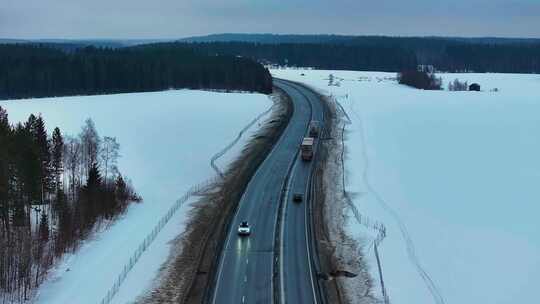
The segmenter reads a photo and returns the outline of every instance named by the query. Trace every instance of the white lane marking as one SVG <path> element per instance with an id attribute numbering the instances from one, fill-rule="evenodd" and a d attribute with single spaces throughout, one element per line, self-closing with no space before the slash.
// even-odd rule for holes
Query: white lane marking
<path id="1" fill-rule="evenodd" d="M 278 147 L 282 148 L 283 142 L 286 136 L 285 134 L 289 133 L 292 126 L 293 117 L 296 115 L 294 110 L 295 106 L 293 101 L 293 114 L 290 120 L 285 129 L 276 143 L 263 161 L 259 166 L 256 171 L 254 175 L 250 180 L 240 200 L 241 203 L 244 200 L 245 196 L 253 181 L 259 176 L 261 172 L 261 168 L 265 166 L 265 165 L 278 148 Z M 229 245 L 231 233 L 231 230 L 229 230 L 225 247 L 222 255 L 219 262 L 218 278 L 214 290 L 212 303 L 216 303 L 218 291 L 220 286 L 223 270 L 223 266 Z M 233 223 L 237 221 L 237 216 L 241 206 L 239 203 L 239 207 L 233 217 Z M 283 265 L 281 262 L 281 275 L 283 275 Z M 271 290 L 273 290 L 273 279 L 270 283 L 271 287 Z M 311 104 L 310 99 L 304 96 L 304 98 Z M 282 257 L 283 248 L 280 248 L 280 253 Z M 274 293 L 272 291 L 271 295 L 273 303 L 273 300 Z M 288 82 L 286 86 L 293 87 Z M 298 162 L 293 159 L 294 165 Z M 284 294 L 282 290 L 282 298 L 284 298 Z M 248 262 L 246 259 L 246 265 Z M 281 245 L 283 246 L 283 241 Z M 297 88 L 294 89 L 298 90 Z"/>
<path id="2" fill-rule="evenodd" d="M 295 172 L 297 164 L 300 162 L 299 158 L 296 158 L 292 168 L 293 172 L 289 179 L 286 191 L 285 200 L 285 206 L 283 207 L 282 214 L 281 236 L 280 253 L 280 266 L 281 304 L 285 304 L 284 278 L 283 261 L 283 251 L 284 241 L 283 237 L 284 233 L 284 225 L 286 213 L 286 209 L 288 202 L 288 197 L 290 194 L 291 185 L 293 178 L 296 174 Z M 305 211 L 304 215 L 305 217 L 305 228 L 306 244 L 308 259 L 308 263 L 310 274 L 310 279 L 312 287 L 313 298 L 315 303 L 318 303 L 313 279 L 312 266 L 309 237 L 308 234 L 308 224 L 307 220 L 309 220 L 308 213 L 309 209 L 307 203 L 304 205 Z M 313 105 L 310 98 L 309 98 L 302 92 L 301 93 L 302 97 L 307 100 L 311 107 L 311 120 L 313 120 Z M 311 180 L 311 176 L 313 169 L 313 163 L 309 164 L 310 175 L 308 179 L 308 184 L 310 187 Z M 298 91 L 303 91 L 300 89 L 295 86 L 291 85 L 291 86 Z M 317 151 L 319 147 L 319 140 L 317 140 L 316 145 Z M 307 197 L 306 192 L 304 192 L 304 197 Z M 308 186 L 306 190 L 309 188 Z"/>
<path id="3" fill-rule="evenodd" d="M 216 298 L 218 291 L 219 285 L 223 271 L 223 260 L 224 259 L 220 260 L 220 264 L 217 282 L 216 285 L 214 292 L 213 301 L 211 301 L 215 304 L 216 302 Z M 226 250 L 225 251 L 222 255 L 226 255 L 227 248 L 229 247 L 230 238 L 230 234 L 227 236 L 227 240 L 225 246 L 222 250 Z"/>
<path id="4" fill-rule="evenodd" d="M 238 208 L 236 212 L 233 217 L 233 223 L 237 222 L 237 216 L 241 206 L 240 202 L 244 201 L 246 194 L 250 188 L 254 180 L 258 178 L 261 173 L 262 169 L 261 168 L 265 167 L 271 157 L 279 147 L 282 148 L 285 136 L 290 131 L 292 123 L 290 121 L 285 128 L 285 129 L 276 143 L 271 149 L 264 160 L 259 166 L 256 171 L 253 177 L 249 180 L 248 184 L 245 189 L 245 190 L 240 199 Z M 215 304 L 218 292 L 220 286 L 223 269 L 223 263 L 227 254 L 227 248 L 229 247 L 230 237 L 232 233 L 231 230 L 229 230 L 225 247 L 223 249 L 224 251 L 220 259 L 219 264 L 219 268 L 217 282 L 214 290 L 212 303 Z M 291 121 L 293 119 L 291 116 Z M 270 288 L 273 290 L 273 287 Z M 229 229 L 233 229 L 232 227 Z M 273 291 L 272 296 L 273 298 Z M 294 117 L 294 111 L 293 114 Z"/>
<path id="5" fill-rule="evenodd" d="M 306 246 L 308 258 L 310 277 L 314 302 L 317 304 L 318 302 L 315 289 L 315 284 L 313 279 L 312 266 L 310 242 L 308 231 L 308 225 L 310 225 L 311 218 L 309 212 L 311 209 L 312 198 L 310 195 L 310 201 L 306 201 L 305 208 L 305 226 Z M 308 178 L 308 189 L 311 189 L 312 176 L 313 172 L 313 162 L 309 164 L 310 174 Z M 306 96 L 305 92 L 302 92 L 304 98 L 308 100 L 311 105 L 312 109 L 312 121 L 314 112 L 313 105 L 310 98 Z M 315 151 L 318 151 L 320 142 L 318 139 L 316 142 L 316 147 Z M 296 90 L 302 91 L 304 88 L 298 89 L 298 86 L 293 86 Z M 305 195 L 304 193 L 304 197 L 308 197 Z"/>
<path id="6" fill-rule="evenodd" d="M 306 210 L 305 215 L 305 223 L 306 245 L 307 251 L 310 276 L 312 288 L 314 302 L 317 304 L 317 297 L 315 291 L 315 285 L 313 279 L 312 267 L 312 263 L 309 243 L 308 229 L 308 225 L 309 225 L 307 221 L 311 220 L 310 215 L 309 217 L 308 213 L 310 209 L 307 204 L 311 205 L 311 201 L 312 197 L 310 195 L 310 201 L 306 202 L 305 209 Z M 307 180 L 309 180 L 308 184 L 311 190 L 311 177 Z"/>
<path id="7" fill-rule="evenodd" d="M 281 216 L 280 243 L 280 256 L 279 260 L 280 274 L 280 288 L 281 304 L 285 304 L 285 294 L 284 265 L 283 261 L 284 253 L 284 242 L 285 244 L 284 237 L 285 225 L 286 221 L 285 218 L 287 213 L 286 210 L 287 210 L 290 193 L 291 186 L 293 181 L 296 174 L 296 168 L 298 165 L 300 159 L 296 158 L 292 168 L 292 173 L 288 181 L 286 188 L 284 199 L 284 204 L 281 211 L 282 215 Z"/>
<path id="8" fill-rule="evenodd" d="M 313 279 L 312 266 L 311 253 L 309 243 L 310 245 L 310 239 L 308 233 L 308 220 L 312 220 L 311 219 L 308 213 L 311 205 L 311 201 L 307 201 L 304 205 L 305 211 L 305 228 L 306 244 L 308 259 L 308 263 L 309 267 L 310 277 L 314 302 L 316 304 L 318 303 L 315 286 Z M 310 190 L 313 171 L 313 161 L 309 165 L 310 174 L 308 178 L 308 187 Z M 310 98 L 309 98 L 302 92 L 302 96 L 310 103 L 312 111 L 312 121 L 313 119 L 313 105 Z M 318 151 L 320 142 L 318 139 L 316 142 L 316 147 L 315 151 Z M 297 90 L 301 92 L 303 88 L 299 90 L 296 86 L 292 86 Z M 282 275 L 284 270 L 281 267 Z M 307 197 L 305 192 L 303 197 Z M 282 302 L 281 304 L 285 303 L 282 298 Z M 282 297 L 285 296 L 282 293 Z"/>

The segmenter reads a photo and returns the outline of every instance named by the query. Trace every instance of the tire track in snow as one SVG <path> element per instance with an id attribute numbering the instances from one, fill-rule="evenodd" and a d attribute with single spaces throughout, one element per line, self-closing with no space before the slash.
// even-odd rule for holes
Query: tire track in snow
<path id="1" fill-rule="evenodd" d="M 341 104 L 336 98 L 334 100 L 341 110 L 342 114 L 347 118 L 347 122 L 342 124 L 341 133 L 341 159 L 342 179 L 343 195 L 347 204 L 352 211 L 358 223 L 364 226 L 368 229 L 373 229 L 378 232 L 376 237 L 369 247 L 373 246 L 377 260 L 377 264 L 381 286 L 381 291 L 385 304 L 390 303 L 384 281 L 381 264 L 377 247 L 382 242 L 386 235 L 386 228 L 383 223 L 380 223 L 376 221 L 372 223 L 369 217 L 365 216 L 362 219 L 362 215 L 357 208 L 346 189 L 346 177 L 345 179 L 346 172 L 344 152 L 345 152 L 345 130 L 346 126 L 352 124 L 352 121 L 347 113 Z"/>
<path id="2" fill-rule="evenodd" d="M 236 145 L 246 131 L 250 128 L 264 116 L 270 112 L 274 108 L 274 103 L 270 108 L 265 111 L 261 113 L 256 117 L 241 130 L 235 139 L 226 146 L 221 150 L 212 156 L 210 163 L 211 166 L 222 179 L 225 175 L 216 164 L 216 161 L 224 155 L 235 145 Z"/>
<path id="3" fill-rule="evenodd" d="M 365 131 L 363 123 L 363 120 L 359 114 L 351 107 L 353 114 L 358 118 L 363 162 L 364 162 L 363 179 L 365 185 L 368 190 L 374 197 L 381 207 L 394 218 L 399 228 L 406 245 L 407 252 L 409 260 L 417 270 L 436 303 L 439 304 L 444 304 L 445 300 L 436 284 L 427 271 L 423 268 L 417 255 L 416 254 L 416 250 L 414 242 L 405 224 L 399 215 L 387 202 L 371 184 L 369 177 L 369 169 L 370 163 L 366 148 L 366 142 Z M 340 107 L 344 110 L 341 104 Z"/>
<path id="4" fill-rule="evenodd" d="M 342 105 L 335 99 L 336 104 L 339 106 L 343 114 L 347 118 L 347 122 L 342 125 L 341 136 L 341 165 L 343 174 L 342 175 L 342 192 L 347 204 L 352 211 L 355 218 L 359 224 L 364 226 L 369 229 L 373 229 L 378 232 L 377 237 L 373 240 L 374 244 L 379 245 L 386 236 L 386 229 L 383 223 L 371 220 L 368 216 L 362 216 L 346 189 L 346 177 L 345 170 L 346 172 L 345 161 L 345 131 L 346 125 L 352 124 L 352 121 Z"/>

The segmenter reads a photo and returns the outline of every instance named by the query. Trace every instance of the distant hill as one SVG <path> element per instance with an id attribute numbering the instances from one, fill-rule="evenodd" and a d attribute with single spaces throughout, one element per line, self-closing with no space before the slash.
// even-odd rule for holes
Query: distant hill
<path id="1" fill-rule="evenodd" d="M 0 38 L 0 44 L 28 43 L 33 44 L 42 44 L 69 50 L 89 46 L 108 48 L 120 48 L 138 45 L 177 41 L 191 43 L 195 42 L 199 43 L 218 42 L 242 42 L 268 44 L 337 44 L 371 46 L 397 46 L 415 50 L 423 46 L 428 45 L 438 48 L 444 48 L 449 44 L 458 42 L 463 43 L 486 44 L 540 44 L 540 39 L 526 38 L 508 38 L 486 37 L 473 38 L 451 37 L 407 37 L 373 36 L 333 35 L 326 34 L 314 35 L 290 34 L 271 34 L 267 33 L 261 34 L 224 33 L 210 35 L 189 37 L 176 40 L 174 39 L 18 39 Z"/>
<path id="2" fill-rule="evenodd" d="M 40 39 L 38 40 L 31 40 L 31 42 L 38 43 L 50 43 L 71 44 L 108 48 L 117 48 L 126 47 L 145 44 L 150 44 L 164 42 L 169 42 L 175 39 L 75 39 Z"/>
<path id="3" fill-rule="evenodd" d="M 311 43 L 316 44 L 338 44 L 361 45 L 373 45 L 377 44 L 390 45 L 402 44 L 406 45 L 417 41 L 446 43 L 453 42 L 471 43 L 494 44 L 531 44 L 540 43 L 540 39 L 530 38 L 509 38 L 487 37 L 472 38 L 452 37 L 439 37 L 435 36 L 421 37 L 364 36 L 319 34 L 320 35 L 286 34 L 272 34 L 268 33 L 260 34 L 224 33 L 190 37 L 174 40 L 176 39 L 18 39 L 0 38 L 0 44 L 26 43 L 41 44 L 50 44 L 88 46 L 112 48 L 117 48 L 137 45 L 176 41 L 181 42 L 244 42 L 268 44 L 296 43 L 301 44 Z"/>
<path id="4" fill-rule="evenodd" d="M 451 42 L 473 43 L 494 44 L 529 44 L 540 43 L 540 39 L 528 38 L 509 38 L 487 37 L 470 38 L 458 37 L 439 37 L 435 36 L 419 37 L 366 36 L 340 35 L 328 35 L 326 34 L 314 35 L 265 34 L 222 33 L 224 34 L 215 34 L 203 36 L 198 36 L 183 38 L 178 41 L 183 42 L 244 42 L 270 44 L 293 43 L 297 43 L 301 44 L 308 43 L 318 43 L 365 45 L 382 44 L 390 45 L 401 44 L 407 44 L 413 41 L 428 41 Z"/>
<path id="5" fill-rule="evenodd" d="M 173 39 L 117 39 L 119 40 L 111 39 L 33 39 L 29 40 L 17 39 L 6 39 L 0 38 L 0 44 L 37 44 L 55 48 L 67 51 L 71 51 L 85 47 L 90 46 L 101 48 L 110 48 L 114 49 L 139 45 L 173 41 Z"/>
<path id="6" fill-rule="evenodd" d="M 481 43 L 486 44 L 536 44 L 540 43 L 540 38 L 505 38 L 495 37 L 473 38 L 462 38 L 456 37 L 454 38 L 447 38 L 449 39 L 461 42 Z"/>
<path id="7" fill-rule="evenodd" d="M 29 42 L 27 40 L 17 39 L 12 39 L 0 38 L 0 44 L 10 44 L 21 43 L 25 43 Z"/>
<path id="8" fill-rule="evenodd" d="M 294 43 L 345 43 L 350 41 L 356 37 L 354 36 L 330 35 L 290 35 L 268 34 L 244 34 L 227 33 L 223 34 L 215 34 L 204 36 L 191 37 L 180 39 L 179 42 L 240 42 L 260 43 L 269 44 Z"/>

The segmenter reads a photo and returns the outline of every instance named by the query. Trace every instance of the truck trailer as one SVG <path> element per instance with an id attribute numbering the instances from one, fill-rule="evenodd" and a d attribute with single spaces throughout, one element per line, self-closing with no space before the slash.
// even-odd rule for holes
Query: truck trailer
<path id="1" fill-rule="evenodd" d="M 301 154 L 302 160 L 307 161 L 311 161 L 311 160 L 313 156 L 313 152 L 314 138 L 310 137 L 305 137 L 302 142 L 301 147 Z"/>

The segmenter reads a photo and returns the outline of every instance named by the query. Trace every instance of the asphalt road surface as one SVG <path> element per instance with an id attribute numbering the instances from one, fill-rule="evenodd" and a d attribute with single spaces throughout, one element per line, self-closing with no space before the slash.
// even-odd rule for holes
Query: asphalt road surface
<path id="1" fill-rule="evenodd" d="M 210 303 L 222 304 L 257 303 L 271 304 L 277 299 L 282 303 L 317 303 L 315 277 L 310 265 L 310 238 L 307 226 L 310 220 L 306 199 L 313 163 L 302 161 L 299 155 L 299 148 L 303 137 L 307 136 L 309 123 L 313 120 L 323 123 L 323 108 L 318 96 L 309 90 L 290 82 L 274 79 L 274 85 L 284 90 L 292 99 L 294 110 L 290 121 L 277 143 L 258 169 L 248 185 L 242 197 L 228 233 L 219 261 L 216 279 Z M 243 221 L 248 221 L 251 228 L 251 235 L 247 237 L 237 235 L 238 224 Z M 299 203 L 291 201 L 294 193 L 304 193 L 304 200 Z M 278 286 L 274 286 L 273 274 L 275 266 L 279 268 Z M 279 213 L 283 211 L 281 227 L 277 226 Z M 284 189 L 285 193 L 282 211 L 279 205 Z M 280 253 L 279 263 L 275 263 L 276 253 Z M 280 236 L 280 242 L 276 243 L 276 236 Z M 319 145 L 316 139 L 315 146 Z"/>

